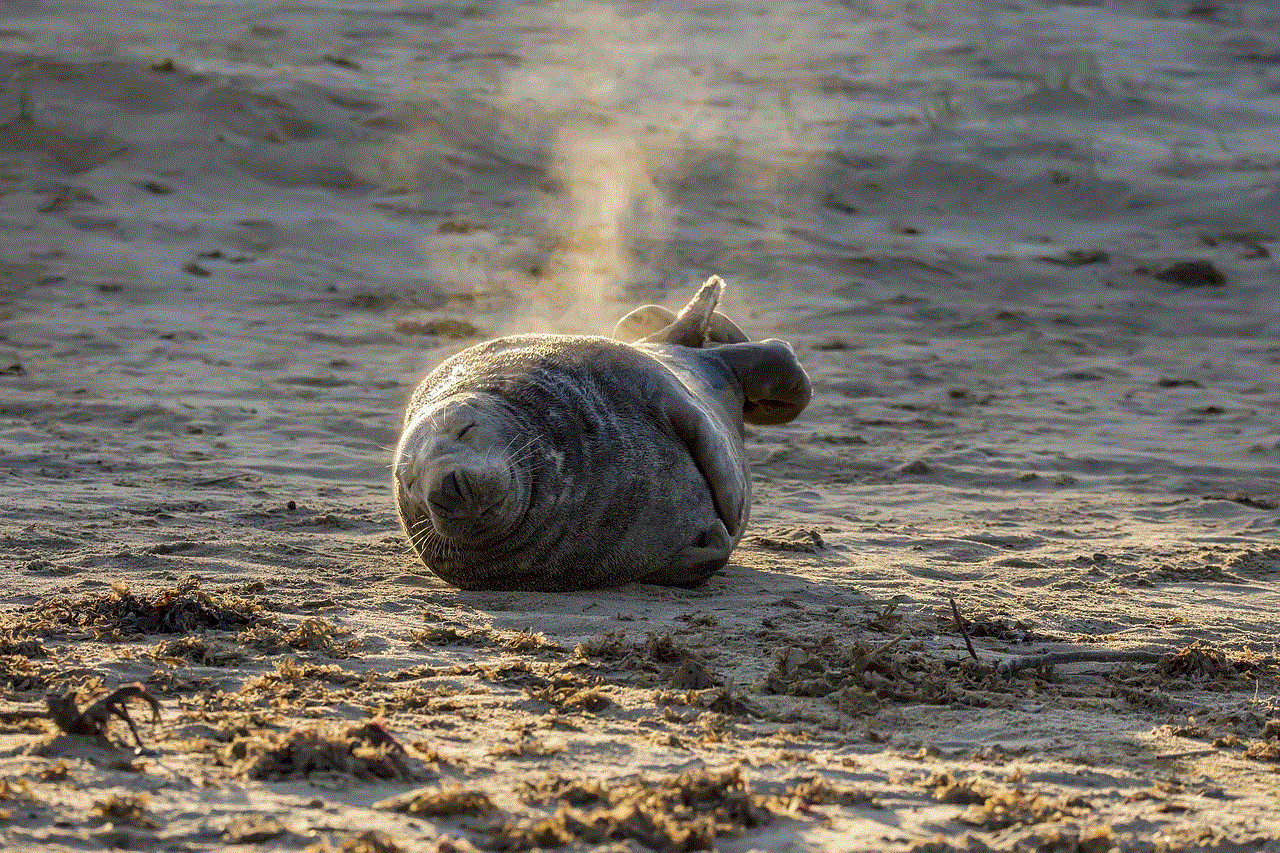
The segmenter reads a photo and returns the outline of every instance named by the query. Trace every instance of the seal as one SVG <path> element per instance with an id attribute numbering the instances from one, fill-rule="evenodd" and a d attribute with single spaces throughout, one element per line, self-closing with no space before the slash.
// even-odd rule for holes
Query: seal
<path id="1" fill-rule="evenodd" d="M 637 308 L 617 323 L 613 336 L 517 335 L 479 344 L 450 357 L 425 377 L 410 398 L 394 463 L 394 489 L 401 522 L 410 542 L 427 567 L 446 582 L 465 589 L 567 591 L 638 582 L 687 587 L 699 585 L 725 564 L 747 525 L 752 495 L 743 424 L 781 424 L 796 418 L 811 398 L 811 385 L 789 344 L 779 340 L 752 341 L 716 308 L 724 281 L 712 275 L 678 315 L 655 304 Z"/>

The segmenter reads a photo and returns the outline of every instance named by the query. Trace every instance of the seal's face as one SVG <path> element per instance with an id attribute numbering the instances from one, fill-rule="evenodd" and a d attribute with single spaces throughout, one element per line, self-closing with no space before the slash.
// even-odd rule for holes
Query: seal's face
<path id="1" fill-rule="evenodd" d="M 527 503 L 528 489 L 519 470 L 519 455 L 523 449 L 518 426 L 511 414 L 495 396 L 485 394 L 465 394 L 449 398 L 425 410 L 407 426 L 397 451 L 394 477 L 402 522 L 419 552 L 479 546 L 502 538 L 518 524 Z"/>

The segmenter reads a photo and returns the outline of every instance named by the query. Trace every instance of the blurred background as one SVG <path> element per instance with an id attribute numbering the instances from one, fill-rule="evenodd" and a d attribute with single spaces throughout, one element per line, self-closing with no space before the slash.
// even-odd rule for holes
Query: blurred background
<path id="1" fill-rule="evenodd" d="M 501 301 L 515 328 L 606 331 L 620 308 L 720 271 L 761 307 L 790 287 L 818 299 L 856 286 L 886 247 L 912 258 L 887 273 L 924 286 L 948 255 L 1055 256 L 1074 264 L 1148 243 L 1176 255 L 1180 235 L 1261 253 L 1280 214 L 1280 10 L 1271 2 L 701 2 L 231 3 L 135 2 L 1 3 L 3 210 L 14 242 L 40 252 L 60 247 L 95 260 L 86 274 L 148 290 L 151 300 L 251 305 L 283 299 L 326 298 L 327 287 L 374 307 L 429 307 L 447 297 Z"/>
<path id="2" fill-rule="evenodd" d="M 1156 478 L 1140 488 L 1201 490 L 1230 457 L 1244 486 L 1269 479 L 1279 441 L 1256 407 L 1275 371 L 1276 234 L 1280 217 L 1280 8 L 1273 2 L 575 2 L 214 2 L 210 0 L 0 2 L 0 362 L 15 396 L 14 468 L 88 475 L 61 452 L 75 446 L 156 477 L 280 476 L 330 494 L 344 478 L 387 520 L 384 469 L 407 389 L 446 355 L 483 338 L 515 331 L 605 332 L 638 302 L 678 306 L 712 272 L 729 280 L 725 309 L 754 337 L 782 336 L 796 343 L 819 391 L 808 417 L 783 435 L 874 442 L 881 453 L 841 458 L 845 480 L 869 485 L 926 450 L 961 483 L 987 482 L 990 472 L 952 444 L 1020 448 L 995 467 L 1082 478 L 1097 460 L 1101 487 L 1122 485 L 1136 464 Z M 833 463 L 809 442 L 802 451 L 757 450 L 783 479 L 826 476 Z M 93 440 L 53 440 L 30 419 L 79 420 Z"/>

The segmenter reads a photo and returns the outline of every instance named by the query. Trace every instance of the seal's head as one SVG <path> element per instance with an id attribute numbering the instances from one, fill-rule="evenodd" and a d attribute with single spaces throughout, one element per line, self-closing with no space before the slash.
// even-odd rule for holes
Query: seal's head
<path id="1" fill-rule="evenodd" d="M 503 401 L 492 394 L 468 393 L 454 395 L 419 411 L 405 429 L 397 450 L 394 474 L 398 506 L 407 534 L 420 553 L 474 549 L 500 540 L 519 524 L 528 502 L 528 485 L 519 465 L 523 449 L 520 426 Z"/>

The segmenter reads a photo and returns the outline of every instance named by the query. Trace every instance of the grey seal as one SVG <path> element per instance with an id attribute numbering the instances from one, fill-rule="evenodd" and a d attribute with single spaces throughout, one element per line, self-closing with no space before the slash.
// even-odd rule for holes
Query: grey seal
<path id="1" fill-rule="evenodd" d="M 394 463 L 394 487 L 401 522 L 412 545 L 428 568 L 446 582 L 465 589 L 567 591 L 638 582 L 687 587 L 700 584 L 725 564 L 746 528 L 752 496 L 750 472 L 743 442 L 745 424 L 780 424 L 794 419 L 810 401 L 811 385 L 791 347 L 780 339 L 751 342 L 733 322 L 715 310 L 725 283 L 713 275 L 678 315 L 655 304 L 635 309 L 618 323 L 613 336 L 517 335 L 479 344 L 448 358 L 424 378 L 410 398 Z"/>

